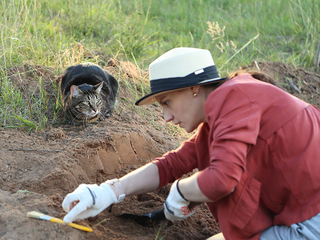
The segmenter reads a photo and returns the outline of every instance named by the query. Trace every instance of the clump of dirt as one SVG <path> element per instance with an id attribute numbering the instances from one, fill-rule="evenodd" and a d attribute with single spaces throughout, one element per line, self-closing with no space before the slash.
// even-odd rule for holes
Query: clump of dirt
<path id="1" fill-rule="evenodd" d="M 162 239 L 205 239 L 220 231 L 218 225 L 212 217 L 204 204 L 200 206 L 196 214 L 184 221 L 172 223 L 166 220 L 159 222 L 151 222 L 143 226 L 130 219 L 124 219 L 117 217 L 119 213 L 128 212 L 138 214 L 143 214 L 153 211 L 162 207 L 169 190 L 169 185 L 155 192 L 129 197 L 121 203 L 110 207 L 96 217 L 78 221 L 78 223 L 93 228 L 93 232 L 89 233 L 74 229 L 69 226 L 33 219 L 27 218 L 27 211 L 38 211 L 61 219 L 65 214 L 61 206 L 62 201 L 66 194 L 72 191 L 81 183 L 100 183 L 109 179 L 119 177 L 151 161 L 169 150 L 177 148 L 182 141 L 187 138 L 187 134 L 175 134 L 176 130 L 171 126 L 166 126 L 159 106 L 155 104 L 139 108 L 132 106 L 135 100 L 136 92 L 132 91 L 132 86 L 136 86 L 136 91 L 140 91 L 139 83 L 145 83 L 147 73 L 140 71 L 131 63 L 126 62 L 122 63 L 112 58 L 104 68 L 119 78 L 120 88 L 117 105 L 113 116 L 100 122 L 86 126 L 71 126 L 63 123 L 63 115 L 59 127 L 51 126 L 40 132 L 27 133 L 22 131 L 4 129 L 0 129 L 0 172 L 0 220 L 1 226 L 0 239 Z M 260 68 L 268 73 L 276 79 L 278 86 L 300 98 L 320 107 L 319 93 L 320 89 L 320 78 L 318 74 L 300 69 L 295 69 L 285 64 L 279 63 L 254 62 L 250 67 Z M 39 75 L 42 83 L 48 92 L 52 91 L 53 85 L 57 83 L 58 77 L 53 75 L 51 69 L 40 66 L 25 65 L 7 71 L 13 84 L 26 94 L 36 94 Z"/>
<path id="2" fill-rule="evenodd" d="M 294 68 L 285 63 L 273 62 L 259 62 L 253 61 L 249 67 L 250 68 L 257 69 L 266 73 L 273 78 L 279 87 L 293 95 L 320 108 L 320 80 L 320 74 L 313 72 L 307 71 L 301 68 Z"/>

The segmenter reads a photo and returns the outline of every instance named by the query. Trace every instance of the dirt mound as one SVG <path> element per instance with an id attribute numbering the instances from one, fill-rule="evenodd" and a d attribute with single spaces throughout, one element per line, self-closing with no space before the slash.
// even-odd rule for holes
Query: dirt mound
<path id="1" fill-rule="evenodd" d="M 177 129 L 165 125 L 160 108 L 156 104 L 139 108 L 133 106 L 135 94 L 128 85 L 135 84 L 136 90 L 140 91 L 139 82 L 144 82 L 146 74 L 137 70 L 132 63 L 122 63 L 112 60 L 107 64 L 106 69 L 119 78 L 120 86 L 118 101 L 113 117 L 85 127 L 78 127 L 67 125 L 63 123 L 57 127 L 52 126 L 40 132 L 34 133 L 27 133 L 16 130 L 0 130 L 0 167 L 1 171 L 0 182 L 0 222 L 2 227 L 0 231 L 0 239 L 162 239 L 204 239 L 220 231 L 218 225 L 213 219 L 203 203 L 194 217 L 178 223 L 173 223 L 169 221 L 151 222 L 146 226 L 142 226 L 129 219 L 121 219 L 116 216 L 124 212 L 140 214 L 147 213 L 162 207 L 169 190 L 169 186 L 152 193 L 129 197 L 122 203 L 110 207 L 96 217 L 80 221 L 79 224 L 92 227 L 93 233 L 87 233 L 74 229 L 69 226 L 32 219 L 26 217 L 27 212 L 35 210 L 62 219 L 64 215 L 61 204 L 65 195 L 74 190 L 80 183 L 100 183 L 106 180 L 121 176 L 149 162 L 166 152 L 177 147 L 189 135 L 175 134 Z M 294 69 L 285 64 L 256 62 L 251 65 L 266 71 L 276 79 L 279 86 L 289 92 L 319 107 L 320 75 L 299 69 Z M 49 92 L 58 77 L 53 76 L 51 70 L 40 66 L 32 66 L 28 65 L 10 70 L 12 83 L 26 93 L 34 92 L 40 82 L 36 79 L 41 75 L 43 84 Z"/>
<path id="2" fill-rule="evenodd" d="M 293 67 L 283 63 L 271 62 L 257 62 L 253 61 L 249 67 L 260 70 L 266 73 L 274 79 L 279 87 L 297 97 L 318 107 L 320 107 L 320 75 L 314 72 L 310 72 L 300 68 L 293 68 Z"/>

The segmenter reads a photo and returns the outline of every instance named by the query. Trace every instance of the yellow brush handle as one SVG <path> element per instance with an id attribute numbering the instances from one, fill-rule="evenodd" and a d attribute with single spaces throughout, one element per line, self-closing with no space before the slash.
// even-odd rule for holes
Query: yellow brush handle
<path id="1" fill-rule="evenodd" d="M 89 232 L 91 232 L 94 230 L 90 229 L 92 228 L 86 227 L 78 224 L 72 223 L 67 224 L 74 228 Z"/>
<path id="2" fill-rule="evenodd" d="M 92 229 L 88 227 L 83 226 L 78 224 L 72 223 L 67 224 L 74 228 L 89 232 L 92 232 Z M 53 222 L 58 223 L 62 223 L 66 224 L 65 223 L 63 220 L 57 218 L 51 218 L 50 221 Z"/>

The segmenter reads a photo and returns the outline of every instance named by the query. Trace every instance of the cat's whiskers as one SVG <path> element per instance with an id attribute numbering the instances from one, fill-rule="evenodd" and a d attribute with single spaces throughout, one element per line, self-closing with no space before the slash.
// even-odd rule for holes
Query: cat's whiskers
<path id="1" fill-rule="evenodd" d="M 83 119 L 79 117 L 83 114 L 82 113 L 78 113 L 72 120 L 73 125 L 74 123 L 78 123 L 76 122 L 80 120 Z M 84 118 L 82 121 L 83 125 L 87 125 L 87 120 Z"/>
<path id="2" fill-rule="evenodd" d="M 86 116 L 83 120 L 83 125 L 86 126 L 87 126 L 89 122 L 88 121 L 88 117 Z"/>

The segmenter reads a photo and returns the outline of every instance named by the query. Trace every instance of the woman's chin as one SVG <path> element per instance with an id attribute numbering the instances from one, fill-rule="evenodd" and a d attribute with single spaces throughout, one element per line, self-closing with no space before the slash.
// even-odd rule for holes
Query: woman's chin
<path id="1" fill-rule="evenodd" d="M 183 128 L 187 133 L 191 133 L 195 130 L 190 128 L 185 127 Z"/>
<path id="2" fill-rule="evenodd" d="M 197 126 L 185 126 L 180 128 L 182 128 L 188 133 L 192 133 L 198 128 L 198 124 Z"/>

